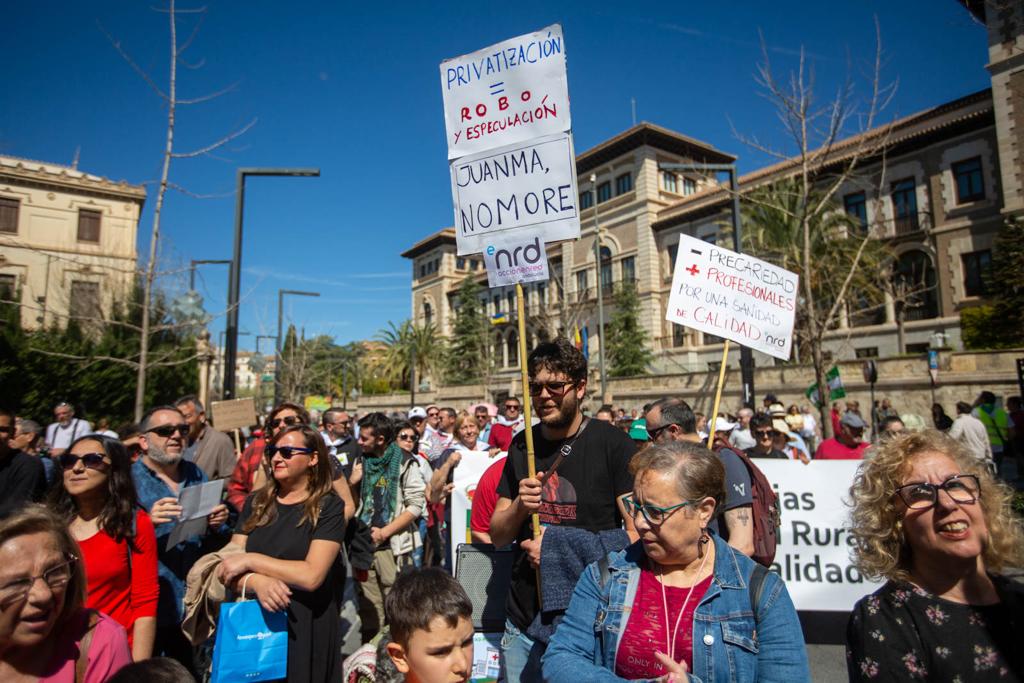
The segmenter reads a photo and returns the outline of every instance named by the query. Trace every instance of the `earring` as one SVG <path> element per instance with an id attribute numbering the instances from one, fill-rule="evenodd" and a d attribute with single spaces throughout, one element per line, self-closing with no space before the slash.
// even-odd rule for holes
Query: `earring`
<path id="1" fill-rule="evenodd" d="M 703 558 L 705 551 L 704 546 L 711 540 L 706 527 L 701 527 L 701 535 L 699 539 L 698 546 L 698 557 Z"/>

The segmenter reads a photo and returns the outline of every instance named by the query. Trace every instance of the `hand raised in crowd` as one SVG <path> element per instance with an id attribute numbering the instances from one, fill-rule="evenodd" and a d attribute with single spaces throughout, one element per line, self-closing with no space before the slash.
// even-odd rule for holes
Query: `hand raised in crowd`
<path id="1" fill-rule="evenodd" d="M 542 484 L 543 472 L 538 472 L 534 478 L 524 478 L 519 483 L 519 497 L 520 503 L 525 509 L 531 513 L 538 511 L 541 503 L 543 482 Z"/>
<path id="2" fill-rule="evenodd" d="M 171 497 L 166 497 L 158 500 L 154 503 L 149 513 L 151 520 L 154 525 L 159 525 L 174 521 L 182 514 L 182 508 L 178 503 L 177 498 Z"/>
<path id="3" fill-rule="evenodd" d="M 276 612 L 286 609 L 290 603 L 291 590 L 285 583 L 279 580 L 259 575 L 254 575 L 249 580 L 248 584 L 256 594 L 257 599 L 263 608 L 271 612 Z"/>
<path id="4" fill-rule="evenodd" d="M 224 524 L 228 518 L 228 507 L 222 503 L 213 508 L 213 509 L 208 516 L 208 523 L 211 528 L 215 528 Z"/>
<path id="5" fill-rule="evenodd" d="M 661 683 L 688 683 L 689 679 L 687 667 L 685 661 L 675 662 L 667 655 L 656 651 L 655 655 L 658 661 L 662 663 L 668 673 L 657 680 Z"/>
<path id="6" fill-rule="evenodd" d="M 538 568 L 541 561 L 541 550 L 543 537 L 546 527 L 540 526 L 540 535 L 533 539 L 529 539 L 524 541 L 520 544 L 523 551 L 527 553 L 528 560 L 533 568 Z"/>

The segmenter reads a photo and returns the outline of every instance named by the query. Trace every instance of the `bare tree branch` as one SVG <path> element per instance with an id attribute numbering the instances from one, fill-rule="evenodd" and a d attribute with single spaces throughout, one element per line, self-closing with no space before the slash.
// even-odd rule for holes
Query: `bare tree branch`
<path id="1" fill-rule="evenodd" d="M 111 44 L 129 65 L 150 87 L 162 100 L 168 101 L 169 97 L 156 83 L 145 70 L 143 70 L 121 46 L 121 43 L 112 36 L 98 20 L 96 23 L 98 28 L 106 37 Z"/>
<path id="2" fill-rule="evenodd" d="M 193 151 L 182 153 L 173 153 L 169 156 L 173 158 L 192 158 L 205 155 L 212 151 L 221 147 L 230 141 L 244 134 L 256 124 L 257 120 L 255 118 L 243 127 L 220 139 L 205 147 Z"/>

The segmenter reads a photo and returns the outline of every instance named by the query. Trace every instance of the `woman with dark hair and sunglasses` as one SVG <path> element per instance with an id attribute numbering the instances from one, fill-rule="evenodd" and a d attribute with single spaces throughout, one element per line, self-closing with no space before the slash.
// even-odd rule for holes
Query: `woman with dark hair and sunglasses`
<path id="1" fill-rule="evenodd" d="M 93 434 L 76 439 L 57 459 L 63 474 L 59 484 L 50 491 L 50 506 L 67 522 L 69 530 L 79 545 L 87 582 L 86 607 L 105 613 L 122 625 L 127 632 L 134 661 L 148 659 L 152 654 L 156 629 L 156 616 L 159 593 L 155 531 L 149 515 L 139 507 L 131 473 L 131 461 L 123 445 L 116 439 Z"/>
<path id="2" fill-rule="evenodd" d="M 263 607 L 270 611 L 287 610 L 289 625 L 287 680 L 319 683 L 339 680 L 341 673 L 341 634 L 338 616 L 341 604 L 344 568 L 339 553 L 345 534 L 344 505 L 332 488 L 332 470 L 325 444 L 318 433 L 307 425 L 292 425 L 276 431 L 265 451 L 272 474 L 269 482 L 246 500 L 232 542 L 246 552 L 229 555 L 220 562 L 219 577 L 225 585 L 237 591 L 245 580 Z"/>
<path id="3" fill-rule="evenodd" d="M 849 526 L 853 542 L 853 561 L 863 576 L 887 581 L 884 586 L 855 605 L 847 629 L 847 661 L 850 681 L 903 680 L 955 681 L 1024 680 L 1024 586 L 1000 574 L 1004 569 L 1024 567 L 1024 528 L 1012 509 L 1012 492 L 959 442 L 934 430 L 894 437 L 877 445 L 860 467 L 850 492 L 853 507 Z"/>
<path id="4" fill-rule="evenodd" d="M 241 511 L 246 498 L 249 494 L 258 489 L 266 482 L 266 472 L 264 468 L 264 451 L 266 444 L 270 442 L 276 433 L 289 426 L 310 425 L 310 416 L 304 407 L 288 402 L 283 402 L 274 407 L 268 415 L 264 425 L 264 437 L 254 440 L 243 452 L 226 486 L 227 492 L 227 502 L 237 511 Z"/>

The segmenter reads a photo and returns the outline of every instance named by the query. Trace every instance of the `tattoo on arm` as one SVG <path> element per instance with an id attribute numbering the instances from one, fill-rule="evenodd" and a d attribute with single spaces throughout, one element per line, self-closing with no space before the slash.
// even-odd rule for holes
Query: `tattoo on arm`
<path id="1" fill-rule="evenodd" d="M 746 509 L 742 509 L 736 516 L 736 520 L 737 519 L 741 525 L 746 526 L 750 520 L 750 515 Z"/>

